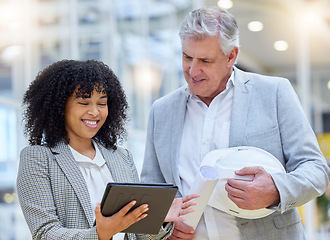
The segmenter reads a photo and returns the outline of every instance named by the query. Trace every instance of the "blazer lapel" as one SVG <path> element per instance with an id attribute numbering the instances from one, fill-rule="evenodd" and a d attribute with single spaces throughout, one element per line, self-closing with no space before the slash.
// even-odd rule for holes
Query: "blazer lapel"
<path id="1" fill-rule="evenodd" d="M 252 85 L 248 84 L 249 80 L 247 76 L 244 72 L 240 70 L 235 67 L 234 69 L 235 73 L 235 80 L 234 93 L 232 109 L 230 132 L 229 147 L 241 146 L 243 142 L 243 138 L 245 135 L 245 126 L 249 105 L 250 97 L 252 89 Z"/>
<path id="2" fill-rule="evenodd" d="M 117 155 L 116 151 L 112 150 L 108 150 L 103 146 L 98 143 L 97 144 L 106 162 L 108 168 L 115 183 L 116 182 L 127 182 L 127 169 L 125 169 L 122 161 L 124 160 L 119 156 Z"/>
<path id="3" fill-rule="evenodd" d="M 172 169 L 174 183 L 178 188 L 182 196 L 183 192 L 181 190 L 182 188 L 178 170 L 178 163 L 180 151 L 182 136 L 185 115 L 187 102 L 187 98 L 185 94 L 185 88 L 182 88 L 179 95 L 177 99 L 173 99 L 174 106 L 173 107 L 173 115 L 172 113 L 171 124 L 168 133 L 170 136 L 171 141 L 170 142 L 170 162 L 169 160 L 171 171 Z M 183 98 L 181 94 L 185 95 Z"/>
<path id="4" fill-rule="evenodd" d="M 67 144 L 61 142 L 51 149 L 56 160 L 63 172 L 66 177 L 70 183 L 78 198 L 81 204 L 90 225 L 93 226 L 94 221 L 90 197 L 89 196 L 87 186 L 78 165 L 75 160 Z"/>

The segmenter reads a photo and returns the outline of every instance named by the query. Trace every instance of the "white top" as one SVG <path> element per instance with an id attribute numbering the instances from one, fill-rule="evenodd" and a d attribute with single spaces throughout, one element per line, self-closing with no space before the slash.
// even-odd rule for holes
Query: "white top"
<path id="1" fill-rule="evenodd" d="M 188 193 L 191 185 L 199 171 L 201 163 L 205 155 L 209 152 L 216 149 L 229 148 L 230 121 L 234 89 L 234 70 L 226 85 L 226 89 L 214 98 L 209 106 L 208 106 L 195 95 L 193 95 L 187 88 L 188 100 L 186 109 L 180 154 L 179 163 L 178 167 L 184 194 Z M 220 240 L 240 240 L 240 234 L 236 223 L 235 217 L 215 209 L 207 206 L 201 219 L 196 228 L 196 239 L 203 240 L 215 239 Z"/>
<path id="2" fill-rule="evenodd" d="M 86 182 L 87 186 L 90 196 L 94 219 L 95 215 L 94 211 L 96 206 L 98 202 L 101 202 L 105 188 L 108 182 L 112 182 L 114 181 L 111 174 L 101 153 L 94 141 L 93 142 L 94 147 L 96 151 L 95 156 L 93 160 L 81 154 L 75 150 L 69 145 L 69 147 L 74 157 L 77 162 L 81 172 Z M 119 240 L 124 239 L 124 233 L 118 233 L 112 238 L 115 240 Z"/>

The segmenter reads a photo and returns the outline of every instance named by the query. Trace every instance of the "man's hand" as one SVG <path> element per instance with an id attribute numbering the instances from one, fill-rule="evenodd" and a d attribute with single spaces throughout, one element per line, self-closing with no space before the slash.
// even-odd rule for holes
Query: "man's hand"
<path id="1" fill-rule="evenodd" d="M 172 235 L 167 239 L 172 240 L 177 240 L 182 239 L 187 240 L 191 240 L 195 238 L 195 232 L 193 228 L 186 224 L 182 222 L 175 222 L 174 231 L 173 229 Z"/>
<path id="2" fill-rule="evenodd" d="M 243 176 L 244 175 L 254 175 L 253 180 L 249 181 L 233 179 L 228 179 L 225 188 L 228 193 L 228 196 L 239 208 L 249 210 L 254 210 L 264 208 L 274 204 L 278 204 L 280 202 L 280 198 L 279 193 L 270 174 L 266 172 L 264 168 L 260 166 L 256 166 L 254 167 L 245 167 L 235 172 L 235 174 Z"/>

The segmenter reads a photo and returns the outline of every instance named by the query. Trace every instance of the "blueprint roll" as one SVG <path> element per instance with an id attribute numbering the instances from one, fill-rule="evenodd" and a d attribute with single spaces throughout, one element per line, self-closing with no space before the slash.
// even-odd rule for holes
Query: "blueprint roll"
<path id="1" fill-rule="evenodd" d="M 196 177 L 190 189 L 188 194 L 199 193 L 200 197 L 194 200 L 197 204 L 194 206 L 192 206 L 195 212 L 189 213 L 185 216 L 186 220 L 184 222 L 195 229 L 200 220 L 205 208 L 212 193 L 219 179 L 219 175 L 217 169 L 211 166 L 201 166 L 199 174 Z"/>

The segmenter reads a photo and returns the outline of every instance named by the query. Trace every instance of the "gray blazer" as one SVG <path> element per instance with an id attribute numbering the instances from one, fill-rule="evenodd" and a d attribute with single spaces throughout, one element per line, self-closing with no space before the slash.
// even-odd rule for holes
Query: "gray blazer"
<path id="1" fill-rule="evenodd" d="M 235 81 L 230 130 L 230 136 L 229 143 L 230 147 L 243 146 L 251 146 L 263 149 L 274 155 L 282 164 L 288 173 L 273 174 L 272 177 L 280 194 L 280 210 L 262 219 L 251 220 L 237 218 L 237 224 L 240 230 L 242 239 L 275 239 L 304 239 L 304 235 L 300 216 L 297 207 L 324 193 L 328 185 L 330 175 L 326 160 L 320 151 L 316 137 L 304 113 L 297 96 L 288 80 L 276 77 L 269 77 L 256 74 L 243 72 L 235 67 Z M 154 102 L 150 112 L 144 163 L 141 176 L 143 182 L 169 182 L 174 183 L 179 187 L 179 191 L 182 195 L 182 190 L 178 172 L 177 163 L 179 156 L 187 99 L 185 91 L 185 86 Z"/>
<path id="2" fill-rule="evenodd" d="M 17 179 L 17 190 L 18 196 L 22 210 L 31 232 L 33 239 L 98 239 L 96 231 L 96 227 L 93 227 L 94 222 L 92 206 L 86 183 L 76 162 L 67 144 L 61 142 L 52 148 L 37 145 L 24 148 L 21 152 L 20 161 Z M 131 154 L 126 150 L 118 147 L 117 150 L 109 150 L 97 143 L 115 182 L 139 182 L 138 175 Z M 158 236 L 127 234 L 125 239 L 165 239 L 170 233 L 162 230 Z"/>

